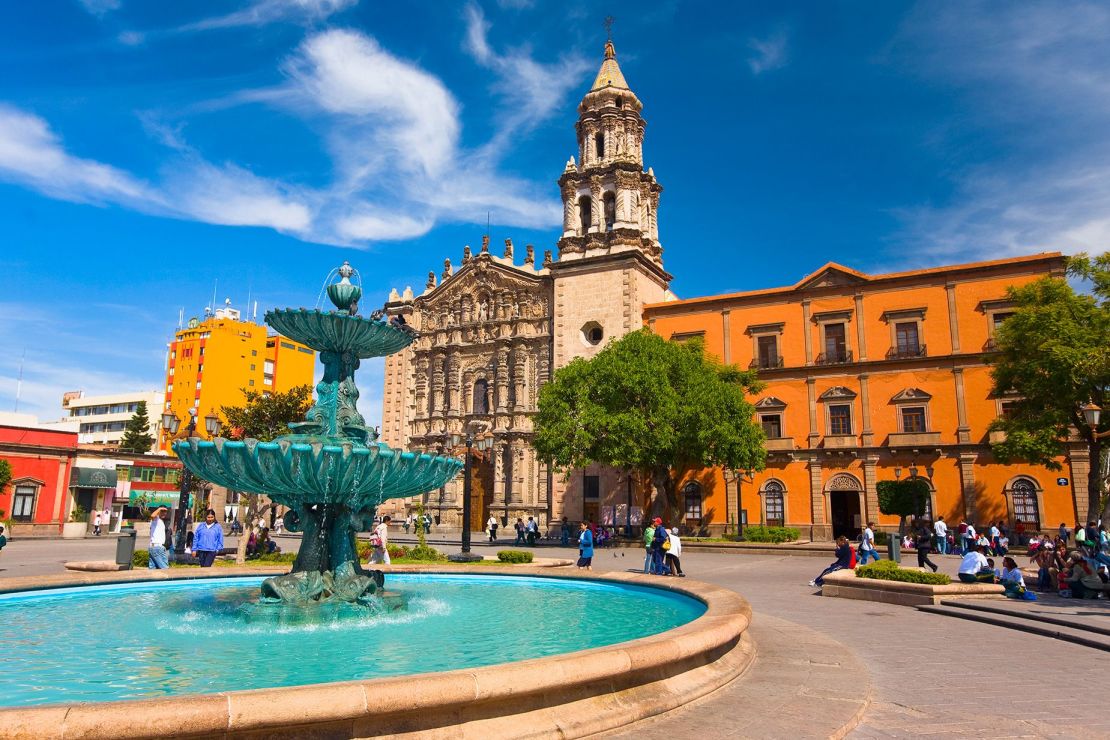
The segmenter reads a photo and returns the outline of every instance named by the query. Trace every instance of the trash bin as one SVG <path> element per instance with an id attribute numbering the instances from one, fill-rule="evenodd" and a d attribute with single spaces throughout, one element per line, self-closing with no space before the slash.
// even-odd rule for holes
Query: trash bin
<path id="1" fill-rule="evenodd" d="M 901 538 L 896 532 L 888 533 L 888 540 L 887 544 L 888 556 L 890 560 L 896 563 L 900 563 L 901 557 Z"/>
<path id="2" fill-rule="evenodd" d="M 123 527 L 120 532 L 121 536 L 117 539 L 116 552 L 116 564 L 123 566 L 127 570 L 132 569 L 132 559 L 135 551 L 136 541 L 136 530 L 132 527 Z"/>

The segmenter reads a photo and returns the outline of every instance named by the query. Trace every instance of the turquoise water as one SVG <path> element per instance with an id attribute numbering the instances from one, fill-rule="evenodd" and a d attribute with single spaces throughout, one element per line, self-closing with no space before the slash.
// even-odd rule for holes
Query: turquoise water
<path id="1" fill-rule="evenodd" d="M 472 667 L 564 653 L 617 643 L 664 631 L 697 618 L 706 608 L 698 600 L 661 590 L 620 584 L 526 577 L 389 574 L 386 587 L 403 595 L 407 606 L 401 611 L 371 611 L 350 605 L 318 607 L 307 624 L 303 612 L 257 604 L 259 578 L 230 578 L 199 582 L 140 583 L 0 595 L 0 707 L 134 699 L 371 678 Z"/>

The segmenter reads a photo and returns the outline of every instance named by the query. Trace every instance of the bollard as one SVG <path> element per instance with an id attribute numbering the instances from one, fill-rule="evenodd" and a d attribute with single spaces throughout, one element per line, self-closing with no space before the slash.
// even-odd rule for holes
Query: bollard
<path id="1" fill-rule="evenodd" d="M 132 569 L 132 559 L 134 554 L 136 543 L 136 530 L 132 527 L 123 527 L 120 532 L 121 536 L 116 540 L 116 564 L 122 566 L 127 570 Z"/>
<path id="2" fill-rule="evenodd" d="M 901 557 L 901 537 L 896 533 L 888 533 L 888 543 L 887 541 L 888 558 L 895 563 L 900 563 Z"/>

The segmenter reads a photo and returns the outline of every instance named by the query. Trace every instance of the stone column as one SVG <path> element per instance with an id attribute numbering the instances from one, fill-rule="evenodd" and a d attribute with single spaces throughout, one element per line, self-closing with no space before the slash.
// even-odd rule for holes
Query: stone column
<path id="1" fill-rule="evenodd" d="M 591 196 L 591 225 L 588 233 L 593 233 L 604 232 L 604 206 L 602 198 L 603 194 L 603 189 L 599 180 L 595 178 L 590 184 Z"/>
<path id="2" fill-rule="evenodd" d="M 874 436 L 871 424 L 871 411 L 869 401 L 868 383 L 869 373 L 862 373 L 859 375 L 860 387 L 860 394 L 862 425 L 862 444 L 870 447 L 873 443 Z"/>
<path id="3" fill-rule="evenodd" d="M 1091 460 L 1089 449 L 1085 446 L 1076 445 L 1069 448 L 1068 453 L 1068 459 L 1072 480 L 1072 485 L 1076 510 L 1076 522 L 1086 522 L 1090 495 L 1088 483 L 1088 477 L 1090 472 Z"/>
<path id="4" fill-rule="evenodd" d="M 958 420 L 957 435 L 957 441 L 962 444 L 967 444 L 971 442 L 970 429 L 967 416 L 966 402 L 963 378 L 963 368 L 956 367 L 952 369 L 955 388 L 955 396 L 957 407 L 957 416 Z"/>
<path id="5" fill-rule="evenodd" d="M 506 454 L 510 455 L 511 462 L 509 474 L 510 473 L 507 490 L 510 503 L 519 505 L 524 503 L 522 480 L 523 482 L 524 463 L 521 444 L 520 440 L 514 440 L 506 449 Z"/>
<path id="6" fill-rule="evenodd" d="M 447 360 L 448 365 L 447 378 L 447 410 L 450 415 L 457 415 L 461 412 L 460 401 L 460 363 L 457 353 L 452 353 Z"/>
<path id="7" fill-rule="evenodd" d="M 812 329 L 811 322 L 811 304 L 810 300 L 806 299 L 801 302 L 803 317 L 803 333 L 805 353 L 805 365 L 813 365 Z"/>
<path id="8" fill-rule="evenodd" d="M 517 413 L 522 413 L 525 409 L 525 388 L 526 366 L 527 355 L 523 344 L 517 344 L 514 350 L 514 357 L 513 376 L 512 381 L 514 385 L 514 402 L 513 411 Z"/>
<path id="9" fill-rule="evenodd" d="M 817 447 L 820 436 L 817 417 L 817 403 L 815 386 L 816 378 L 812 377 L 806 378 L 807 388 L 808 414 L 809 422 L 808 445 L 811 449 Z"/>
<path id="10" fill-rule="evenodd" d="M 978 486 L 974 472 L 974 465 L 977 456 L 975 452 L 960 452 L 959 457 L 959 465 L 964 504 L 965 520 L 970 523 L 976 522 L 978 514 Z"/>
<path id="11" fill-rule="evenodd" d="M 499 441 L 496 441 L 490 452 L 493 458 L 494 475 L 493 476 L 493 502 L 494 506 L 504 506 L 506 499 L 506 490 L 504 476 L 504 457 L 507 453 L 508 447 Z"/>
<path id="12" fill-rule="evenodd" d="M 568 181 L 562 186 L 563 210 L 563 237 L 571 237 L 576 235 L 577 231 L 576 215 L 577 205 L 577 190 L 572 182 Z"/>
<path id="13" fill-rule="evenodd" d="M 822 476 L 822 462 L 814 452 L 808 462 L 809 468 L 809 480 L 811 503 L 811 519 L 813 526 L 813 536 L 824 535 L 827 523 L 825 515 Z"/>
<path id="14" fill-rule="evenodd" d="M 417 360 L 417 366 L 415 382 L 415 418 L 426 418 L 428 415 L 428 403 L 427 399 L 428 385 L 428 358 L 424 355 L 420 355 Z"/>
<path id="15" fill-rule="evenodd" d="M 474 401 L 473 397 L 474 377 L 474 371 L 468 370 L 463 375 L 461 413 L 465 415 L 474 413 Z"/>
<path id="16" fill-rule="evenodd" d="M 432 415 L 437 416 L 441 415 L 443 410 L 443 395 L 445 383 L 445 377 L 443 369 L 444 358 L 442 354 L 437 354 L 432 358 L 433 366 L 431 391 L 432 405 Z"/>

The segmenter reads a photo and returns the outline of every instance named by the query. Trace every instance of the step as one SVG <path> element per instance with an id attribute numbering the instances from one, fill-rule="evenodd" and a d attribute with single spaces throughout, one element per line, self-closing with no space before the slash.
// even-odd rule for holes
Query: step
<path id="1" fill-rule="evenodd" d="M 916 607 L 920 611 L 954 617 L 1007 628 L 1056 639 L 1110 652 L 1110 637 L 1082 629 L 1040 623 L 1030 619 L 959 607 L 938 605 L 924 605 Z"/>
<path id="2" fill-rule="evenodd" d="M 1046 613 L 1045 609 L 1051 609 L 1056 607 L 1048 606 L 1034 611 L 1036 602 L 1017 602 L 1030 605 L 1026 608 L 1016 607 L 1007 602 L 988 602 L 957 599 L 941 600 L 941 605 L 1000 614 L 1037 621 L 1099 634 L 1110 636 L 1110 619 L 1107 625 L 1089 624 L 1076 618 L 1072 618 Z M 1075 608 L 1082 608 L 1084 601 L 1076 600 Z M 1110 618 L 1110 609 L 1106 609 L 1102 617 Z"/>

